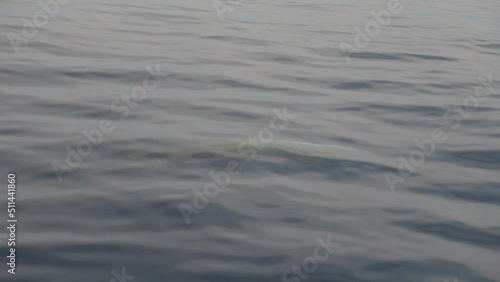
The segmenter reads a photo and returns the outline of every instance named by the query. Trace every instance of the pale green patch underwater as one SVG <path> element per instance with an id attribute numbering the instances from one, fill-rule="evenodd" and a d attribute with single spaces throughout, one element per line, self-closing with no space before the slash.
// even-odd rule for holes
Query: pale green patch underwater
<path id="1" fill-rule="evenodd" d="M 178 146 L 159 151 L 151 152 L 143 152 L 139 151 L 125 154 L 129 159 L 139 161 L 146 161 L 156 165 L 163 165 L 162 158 L 179 157 L 197 159 L 208 159 L 215 156 L 223 156 L 234 159 L 243 159 L 248 158 L 252 151 L 257 156 L 263 155 L 268 157 L 277 156 L 291 156 L 293 159 L 304 162 L 311 162 L 315 160 L 329 158 L 334 158 L 340 155 L 345 156 L 346 153 L 370 153 L 368 151 L 346 146 L 342 146 L 330 144 L 320 144 L 287 140 L 274 140 L 267 144 L 252 145 L 239 142 L 220 142 L 215 144 L 198 146 Z"/>

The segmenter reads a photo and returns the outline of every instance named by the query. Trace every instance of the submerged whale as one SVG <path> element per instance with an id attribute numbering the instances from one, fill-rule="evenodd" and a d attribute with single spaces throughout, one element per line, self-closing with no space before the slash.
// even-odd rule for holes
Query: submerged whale
<path id="1" fill-rule="evenodd" d="M 209 159 L 221 157 L 239 160 L 253 161 L 256 157 L 263 158 L 272 158 L 279 157 L 307 163 L 321 162 L 321 160 L 337 159 L 354 160 L 365 157 L 371 152 L 352 147 L 329 144 L 319 144 L 286 140 L 273 140 L 265 144 L 261 143 L 255 144 L 245 141 L 220 142 L 209 144 L 186 146 L 176 146 L 158 151 L 138 151 L 124 153 L 128 159 L 138 161 L 146 161 L 161 165 L 165 160 L 184 159 L 194 160 Z M 359 156 L 360 153 L 366 156 Z"/>

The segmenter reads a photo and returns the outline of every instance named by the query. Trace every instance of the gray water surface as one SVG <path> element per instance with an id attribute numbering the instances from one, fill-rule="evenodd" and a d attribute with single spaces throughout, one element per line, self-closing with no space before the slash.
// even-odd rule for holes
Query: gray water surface
<path id="1" fill-rule="evenodd" d="M 500 280 L 500 117 L 500 3 L 496 0 L 399 1 L 402 10 L 382 24 L 375 24 L 371 11 L 387 10 L 394 0 L 231 1 L 165 1 L 73 0 L 49 9 L 50 17 L 35 0 L 0 1 L 0 68 L 1 122 L 0 164 L 3 175 L 15 170 L 18 180 L 17 274 L 8 274 L 5 264 L 8 251 L 5 228 L 0 232 L 2 260 L 1 281 L 85 281 L 276 282 L 489 281 Z M 366 42 L 356 33 L 369 25 L 374 29 Z M 329 238 L 336 248 L 331 254 L 318 242 Z M 38 12 L 39 27 L 26 26 Z M 318 247 L 325 258 L 321 262 L 315 254 Z M 414 141 L 428 143 L 420 150 Z M 357 48 L 343 51 L 343 43 Z M 2 190 L 2 203 L 6 203 L 6 191 Z"/>

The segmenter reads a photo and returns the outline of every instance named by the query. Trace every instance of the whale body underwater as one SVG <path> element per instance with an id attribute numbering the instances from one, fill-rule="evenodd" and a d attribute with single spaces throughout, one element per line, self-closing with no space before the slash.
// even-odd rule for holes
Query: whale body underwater
<path id="1" fill-rule="evenodd" d="M 248 142 L 236 141 L 222 141 L 209 144 L 186 146 L 173 146 L 166 149 L 155 151 L 120 151 L 119 156 L 125 156 L 128 160 L 141 161 L 146 161 L 155 164 L 161 165 L 163 161 L 172 160 L 207 160 L 220 158 L 224 158 L 236 160 L 245 160 L 250 162 L 257 158 L 284 158 L 303 163 L 320 163 L 327 160 L 336 160 L 340 159 L 349 160 L 363 159 L 370 155 L 369 151 L 364 150 L 351 147 L 328 144 L 319 144 L 286 140 L 273 140 L 266 144 L 248 144 Z"/>

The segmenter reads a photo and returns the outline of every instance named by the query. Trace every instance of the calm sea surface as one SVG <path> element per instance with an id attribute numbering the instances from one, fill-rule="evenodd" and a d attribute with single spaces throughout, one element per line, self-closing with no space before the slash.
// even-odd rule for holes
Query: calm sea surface
<path id="1" fill-rule="evenodd" d="M 42 0 L 0 1 L 0 163 L 2 179 L 1 281 L 204 282 L 274 282 L 499 281 L 500 272 L 500 1 L 496 0 L 408 0 L 214 1 L 194 1 Z M 17 173 L 15 275 L 8 273 L 7 199 L 7 173 Z"/>

